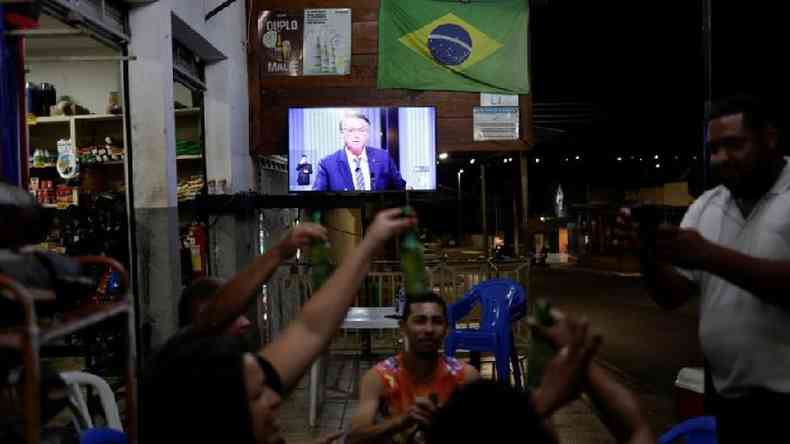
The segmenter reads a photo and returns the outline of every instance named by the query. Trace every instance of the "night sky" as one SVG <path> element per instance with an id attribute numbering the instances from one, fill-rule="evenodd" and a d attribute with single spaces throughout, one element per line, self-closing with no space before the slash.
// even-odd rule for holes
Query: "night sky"
<path id="1" fill-rule="evenodd" d="M 673 181 L 688 181 L 694 195 L 702 190 L 705 78 L 701 0 L 672 0 L 668 2 L 647 2 L 563 0 L 538 0 L 531 8 L 530 62 L 537 140 L 529 154 L 530 217 L 551 213 L 552 196 L 558 184 L 562 184 L 567 203 L 586 203 L 589 190 L 604 189 L 615 192 Z M 712 10 L 712 52 L 711 89 L 713 98 L 738 92 L 756 93 L 784 103 L 788 97 L 788 69 L 783 59 L 786 39 L 779 7 L 772 2 L 732 2 L 716 2 Z M 488 164 L 489 225 L 497 216 L 506 231 L 512 222 L 512 200 L 518 186 L 518 158 L 512 154 L 471 154 L 455 155 L 439 164 L 439 185 L 446 195 L 437 201 L 436 211 L 444 215 L 436 220 L 454 220 L 457 170 L 464 167 L 462 181 L 466 207 L 479 213 L 480 199 L 479 164 Z M 466 228 L 474 231 L 481 217 L 468 213 Z M 503 162 L 513 156 L 514 162 Z M 475 165 L 468 164 L 475 157 Z"/>

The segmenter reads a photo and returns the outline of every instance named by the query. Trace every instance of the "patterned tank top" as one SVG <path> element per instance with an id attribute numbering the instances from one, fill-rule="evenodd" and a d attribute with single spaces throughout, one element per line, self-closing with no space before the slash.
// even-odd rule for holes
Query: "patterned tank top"
<path id="1" fill-rule="evenodd" d="M 380 404 L 381 408 L 381 415 L 386 418 L 399 416 L 405 413 L 415 402 L 416 398 L 420 397 L 429 398 L 433 395 L 437 397 L 440 404 L 446 403 L 454 391 L 464 383 L 466 364 L 454 358 L 440 354 L 436 372 L 429 384 L 416 384 L 403 363 L 403 354 L 399 354 L 379 363 L 374 367 L 374 371 L 379 375 L 385 387 Z"/>

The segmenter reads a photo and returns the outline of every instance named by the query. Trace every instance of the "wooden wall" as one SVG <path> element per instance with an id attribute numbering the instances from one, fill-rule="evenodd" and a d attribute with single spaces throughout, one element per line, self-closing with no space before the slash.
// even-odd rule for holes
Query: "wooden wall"
<path id="1" fill-rule="evenodd" d="M 530 96 L 520 96 L 521 122 L 521 139 L 517 141 L 495 142 L 472 142 L 472 107 L 479 105 L 479 93 L 469 93 L 382 89 L 376 89 L 376 74 L 378 51 L 378 0 L 246 0 L 250 18 L 248 22 L 250 43 L 248 61 L 250 105 L 251 150 L 254 155 L 287 154 L 287 107 L 338 106 L 435 106 L 437 110 L 437 142 L 439 151 L 519 151 L 527 149 L 532 137 L 532 104 Z M 265 9 L 298 11 L 307 8 L 352 8 L 352 47 L 351 74 L 346 76 L 260 77 L 260 65 L 255 53 L 257 45 L 256 24 L 260 12 Z"/>

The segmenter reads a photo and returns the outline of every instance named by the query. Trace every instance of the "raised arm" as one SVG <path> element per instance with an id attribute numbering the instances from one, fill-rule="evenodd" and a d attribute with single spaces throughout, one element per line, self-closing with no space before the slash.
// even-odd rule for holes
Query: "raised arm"
<path id="1" fill-rule="evenodd" d="M 640 249 L 642 258 L 641 265 L 649 296 L 661 307 L 667 309 L 674 309 L 684 304 L 698 293 L 698 286 L 685 275 L 679 272 L 663 254 L 661 258 L 656 256 L 657 248 L 646 252 L 645 242 L 659 241 L 655 239 L 639 239 L 639 228 L 628 209 L 622 209 L 618 217 L 616 233 L 626 242 Z"/>
<path id="2" fill-rule="evenodd" d="M 547 366 L 541 386 L 533 393 L 533 401 L 538 412 L 547 419 L 556 410 L 577 397 L 581 389 L 587 393 L 601 414 L 601 419 L 618 442 L 636 444 L 655 444 L 655 439 L 634 394 L 617 382 L 611 374 L 592 360 L 600 344 L 600 336 L 589 334 L 589 324 L 585 321 L 577 321 L 553 309 L 552 314 L 556 321 L 553 327 L 546 328 L 533 325 L 537 332 L 548 338 L 559 349 L 558 354 Z"/>
<path id="3" fill-rule="evenodd" d="M 344 259 L 338 268 L 327 281 L 307 302 L 296 319 L 271 343 L 267 345 L 260 351 L 272 364 L 280 375 L 286 388 L 297 382 L 309 365 L 326 347 L 342 322 L 349 307 L 354 300 L 357 291 L 368 271 L 370 263 L 375 251 L 381 247 L 391 238 L 416 224 L 416 219 L 402 217 L 402 209 L 388 209 L 380 212 L 376 217 L 367 234 L 358 247 Z"/>
<path id="4" fill-rule="evenodd" d="M 251 264 L 236 274 L 224 285 L 219 289 L 217 294 L 199 314 L 193 325 L 194 332 L 199 335 L 213 335 L 220 334 L 237 318 L 245 312 L 255 297 L 260 286 L 266 282 L 277 269 L 282 262 L 293 257 L 297 249 L 306 247 L 314 240 L 324 240 L 328 237 L 326 230 L 319 225 L 310 223 L 303 223 L 292 228 L 281 241 L 266 253 L 255 258 Z"/>
<path id="5" fill-rule="evenodd" d="M 751 256 L 717 244 L 706 239 L 697 230 L 672 227 L 662 227 L 658 232 L 657 253 L 661 259 L 672 262 L 676 266 L 694 270 L 701 270 L 718 276 L 743 289 L 767 303 L 790 309 L 790 258 L 778 259 L 768 259 Z"/>

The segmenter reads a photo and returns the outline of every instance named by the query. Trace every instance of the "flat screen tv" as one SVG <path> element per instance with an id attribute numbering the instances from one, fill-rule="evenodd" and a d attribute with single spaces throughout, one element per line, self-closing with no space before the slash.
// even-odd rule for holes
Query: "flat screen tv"
<path id="1" fill-rule="evenodd" d="M 409 190 L 432 191 L 436 189 L 436 113 L 434 107 L 385 107 L 339 108 L 290 108 L 288 121 L 289 139 L 289 190 L 342 193 L 387 192 Z"/>

